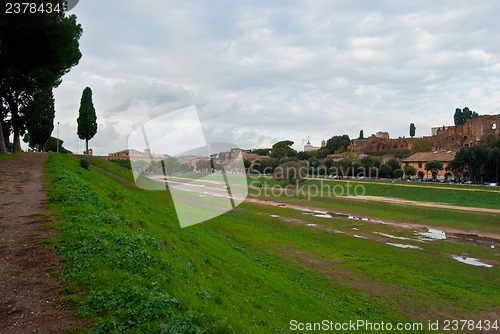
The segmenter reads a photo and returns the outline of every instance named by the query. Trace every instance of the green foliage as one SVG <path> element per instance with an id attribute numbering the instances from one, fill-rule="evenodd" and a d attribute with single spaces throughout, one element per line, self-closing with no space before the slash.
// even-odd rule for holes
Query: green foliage
<path id="1" fill-rule="evenodd" d="M 280 159 L 270 158 L 269 159 L 265 158 L 267 159 L 258 160 L 250 167 L 254 174 L 255 173 L 259 173 L 268 175 L 273 173 L 276 167 L 278 167 L 280 163 Z"/>
<path id="2" fill-rule="evenodd" d="M 379 177 L 384 178 L 390 178 L 392 175 L 392 169 L 389 165 L 385 164 L 381 164 L 379 168 Z"/>
<path id="3" fill-rule="evenodd" d="M 329 151 L 331 153 L 344 152 L 348 149 L 347 148 L 351 143 L 351 141 L 348 135 L 344 134 L 345 135 L 338 136 L 334 136 L 327 140 L 326 147 Z"/>
<path id="4" fill-rule="evenodd" d="M 54 128 L 55 107 L 54 103 L 55 103 L 51 87 L 37 90 L 33 96 L 33 100 L 28 107 L 28 115 L 26 119 L 26 124 L 29 135 L 29 145 L 32 149 L 37 147 L 41 150 L 43 150 L 47 143 Z"/>
<path id="5" fill-rule="evenodd" d="M 289 184 L 298 184 L 302 183 L 307 176 L 307 169 L 305 163 L 296 161 L 291 161 L 285 163 L 278 166 L 274 171 L 273 177 L 277 180 L 288 180 Z"/>
<path id="6" fill-rule="evenodd" d="M 385 155 L 393 156 L 399 159 L 403 159 L 412 155 L 411 151 L 407 149 L 391 149 L 387 150 L 383 150 L 376 152 L 372 152 L 366 153 L 372 156 L 387 156 Z"/>
<path id="7" fill-rule="evenodd" d="M 382 163 L 380 159 L 371 157 L 372 156 L 365 156 L 360 159 L 360 164 L 363 168 L 367 169 L 372 167 L 376 167 L 376 168 L 380 167 L 381 163 Z"/>
<path id="8" fill-rule="evenodd" d="M 395 159 L 390 159 L 385 163 L 392 169 L 390 170 L 394 171 L 401 168 L 401 165 L 399 161 Z"/>
<path id="9" fill-rule="evenodd" d="M 130 160 L 120 160 L 114 159 L 116 160 L 109 160 L 109 161 L 118 165 L 129 170 L 131 170 L 132 169 Z M 146 164 L 146 162 L 143 163 Z M 137 163 L 136 161 L 135 163 Z"/>
<path id="10" fill-rule="evenodd" d="M 172 174 L 177 172 L 180 171 L 181 164 L 180 163 L 177 158 L 173 157 L 169 157 L 164 160 L 163 160 L 167 175 L 172 175 Z"/>
<path id="11" fill-rule="evenodd" d="M 72 154 L 72 152 L 67 149 L 63 147 L 64 141 L 62 140 L 54 137 L 50 137 L 47 143 L 47 151 L 57 152 L 57 146 L 59 142 L 59 153 L 66 154 Z"/>
<path id="12" fill-rule="evenodd" d="M 426 139 L 417 139 L 413 144 L 411 149 L 411 153 L 426 152 L 431 152 L 432 150 L 432 142 Z"/>
<path id="13" fill-rule="evenodd" d="M 0 76 L 1 80 L 0 99 L 0 109 L 5 109 L 0 114 L 0 122 L 10 115 L 12 128 L 14 135 L 14 150 L 20 149 L 19 139 L 26 129 L 26 122 L 32 117 L 29 108 L 36 92 L 41 90 L 45 91 L 58 86 L 61 82 L 62 76 L 78 63 L 81 57 L 78 41 L 82 32 L 81 26 L 77 24 L 75 15 L 68 16 L 55 12 L 50 13 L 46 12 L 29 15 L 13 15 L 3 15 L 0 24 Z M 61 3 L 57 0 L 47 0 L 52 4 Z M 38 142 L 38 133 L 33 136 Z M 47 112 L 51 113 L 50 108 L 44 108 Z M 50 114 L 45 117 L 50 119 Z M 4 150 L 0 146 L 0 151 Z"/>
<path id="14" fill-rule="evenodd" d="M 414 123 L 410 123 L 410 137 L 413 138 L 415 136 L 416 132 L 416 127 Z"/>
<path id="15" fill-rule="evenodd" d="M 443 163 L 439 161 L 435 160 L 431 160 L 425 164 L 425 169 L 428 173 L 431 170 L 433 179 L 436 179 L 437 175 L 438 172 L 442 170 L 443 170 Z"/>
<path id="16" fill-rule="evenodd" d="M 195 162 L 196 170 L 200 171 L 205 170 L 209 171 L 212 169 L 212 165 L 210 160 L 199 160 Z"/>
<path id="17" fill-rule="evenodd" d="M 359 135 L 358 139 L 364 139 L 364 131 L 362 130 L 361 129 Z"/>
<path id="18" fill-rule="evenodd" d="M 297 155 L 297 151 L 290 147 L 294 144 L 294 142 L 289 140 L 285 140 L 276 143 L 273 145 L 272 150 L 270 156 L 273 158 L 278 159 L 282 159 L 286 157 L 294 157 Z"/>
<path id="19" fill-rule="evenodd" d="M 404 172 L 407 177 L 411 177 L 416 175 L 417 173 L 417 172 L 416 168 L 411 165 L 408 165 L 404 166 Z"/>
<path id="20" fill-rule="evenodd" d="M 78 126 L 77 133 L 79 138 L 86 141 L 86 152 L 88 152 L 88 142 L 97 132 L 97 118 L 95 110 L 92 99 L 92 92 L 91 88 L 87 87 L 83 90 L 80 105 L 79 112 L 79 116 L 77 119 Z"/>
<path id="21" fill-rule="evenodd" d="M 89 170 L 89 163 L 87 159 L 80 159 L 79 162 L 80 167 L 84 168 L 85 169 Z"/>
<path id="22" fill-rule="evenodd" d="M 454 116 L 454 123 L 456 126 L 465 124 L 466 121 L 475 118 L 479 116 L 479 114 L 474 111 L 472 111 L 467 107 L 466 106 L 463 110 L 459 108 L 456 108 Z"/>
<path id="23" fill-rule="evenodd" d="M 271 154 L 269 153 L 272 149 L 270 148 L 265 148 L 261 149 L 254 149 L 249 152 L 251 153 L 263 156 L 268 156 Z"/>
<path id="24" fill-rule="evenodd" d="M 404 173 L 404 171 L 400 168 L 398 169 L 394 169 L 392 173 L 394 178 L 399 179 L 403 177 Z"/>
<path id="25" fill-rule="evenodd" d="M 479 182 L 480 175 L 490 162 L 493 167 L 495 164 L 495 160 L 492 155 L 493 151 L 489 151 L 484 145 L 477 145 L 470 147 L 463 147 L 457 152 L 453 160 L 449 163 L 448 169 L 454 173 L 459 178 L 462 176 L 469 176 L 475 183 Z"/>

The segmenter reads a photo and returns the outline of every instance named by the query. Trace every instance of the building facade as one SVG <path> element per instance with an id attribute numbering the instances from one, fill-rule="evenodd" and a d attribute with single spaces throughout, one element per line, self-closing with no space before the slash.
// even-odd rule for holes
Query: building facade
<path id="1" fill-rule="evenodd" d="M 437 176 L 439 178 L 444 178 L 446 173 L 447 173 L 446 168 L 450 162 L 455 158 L 455 152 L 451 151 L 443 151 L 439 152 L 435 151 L 433 152 L 422 152 L 416 153 L 409 157 L 402 160 L 403 166 L 412 166 L 416 169 L 417 173 L 422 171 L 426 176 L 428 173 L 425 168 L 427 162 L 435 160 L 441 162 L 443 165 L 443 170 L 438 171 Z"/>

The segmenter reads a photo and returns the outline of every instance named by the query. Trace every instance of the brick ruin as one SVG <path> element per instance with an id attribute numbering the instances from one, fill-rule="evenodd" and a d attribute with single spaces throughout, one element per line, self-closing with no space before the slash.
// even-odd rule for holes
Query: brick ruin
<path id="1" fill-rule="evenodd" d="M 500 114 L 496 115 L 485 115 L 466 121 L 464 125 L 433 128 L 433 136 L 426 136 L 419 138 L 407 138 L 387 139 L 389 138 L 374 135 L 364 139 L 357 139 L 353 140 L 353 144 L 349 147 L 349 151 L 358 152 L 376 152 L 397 149 L 407 149 L 411 150 L 414 144 L 423 139 L 431 142 L 433 151 L 456 151 L 463 147 L 476 145 L 484 135 L 491 135 L 500 136 Z"/>

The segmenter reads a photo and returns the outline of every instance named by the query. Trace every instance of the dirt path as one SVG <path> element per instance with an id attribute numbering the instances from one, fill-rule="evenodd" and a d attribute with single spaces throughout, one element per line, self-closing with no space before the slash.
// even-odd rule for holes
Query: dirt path
<path id="1" fill-rule="evenodd" d="M 482 208 L 474 207 L 458 206 L 441 203 L 426 202 L 407 200 L 395 198 L 376 196 L 343 196 L 342 198 L 358 200 L 369 201 L 386 202 L 384 203 L 398 204 L 415 206 L 435 208 L 446 209 L 450 209 L 462 211 L 467 211 L 489 213 L 500 214 L 500 209 Z"/>
<path id="2" fill-rule="evenodd" d="M 44 220 L 44 215 L 48 213 L 44 206 L 46 197 L 43 180 L 44 165 L 47 155 L 43 154 L 28 153 L 0 161 L 0 333 L 63 333 L 66 328 L 82 326 L 83 321 L 72 316 L 70 311 L 57 305 L 62 296 L 59 280 L 48 273 L 60 271 L 61 267 L 56 254 L 47 246 L 40 242 L 54 234 L 45 227 L 51 223 Z"/>

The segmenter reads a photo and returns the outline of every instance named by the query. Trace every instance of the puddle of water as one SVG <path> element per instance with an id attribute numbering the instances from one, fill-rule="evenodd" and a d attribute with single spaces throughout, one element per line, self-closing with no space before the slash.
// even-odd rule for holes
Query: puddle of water
<path id="1" fill-rule="evenodd" d="M 425 232 L 415 232 L 420 236 L 419 240 L 423 241 L 442 240 L 446 240 L 447 238 L 446 233 L 443 231 L 436 229 L 430 228 L 426 229 L 429 231 Z"/>
<path id="2" fill-rule="evenodd" d="M 476 266 L 488 267 L 489 268 L 493 267 L 493 265 L 488 264 L 484 263 L 477 259 L 468 257 L 465 257 L 453 255 L 452 258 L 460 262 L 471 265 Z"/>
<path id="3" fill-rule="evenodd" d="M 372 233 L 377 234 L 388 238 L 402 240 L 413 240 L 413 239 L 405 237 L 401 237 L 388 234 L 380 232 L 374 232 Z"/>
<path id="4" fill-rule="evenodd" d="M 315 216 L 313 217 L 326 218 L 333 218 L 331 215 L 327 214 L 316 214 L 312 216 Z"/>
<path id="5" fill-rule="evenodd" d="M 316 224 L 308 224 L 306 226 L 311 227 L 315 227 L 318 225 Z"/>
<path id="6" fill-rule="evenodd" d="M 277 215 L 276 215 L 273 214 L 269 216 L 275 218 L 281 218 L 279 217 L 281 216 Z"/>
<path id="7" fill-rule="evenodd" d="M 408 249 L 417 249 L 422 250 L 422 248 L 417 246 L 404 244 L 391 243 L 387 243 L 385 244 L 401 248 Z"/>
<path id="8" fill-rule="evenodd" d="M 327 211 L 315 210 L 313 210 L 304 208 L 300 210 L 303 211 L 304 214 L 320 214 L 325 215 L 329 213 Z"/>
<path id="9" fill-rule="evenodd" d="M 366 237 L 359 235 L 353 235 L 354 237 L 364 239 L 368 239 Z"/>

